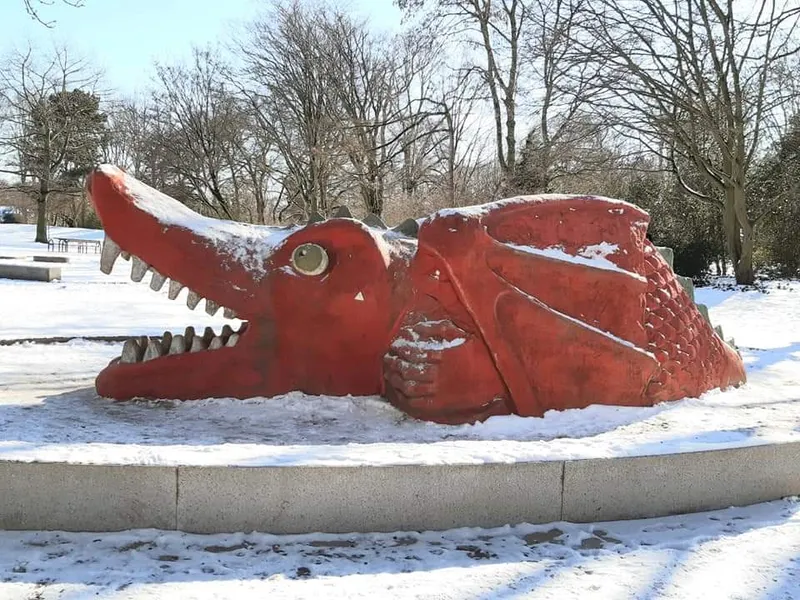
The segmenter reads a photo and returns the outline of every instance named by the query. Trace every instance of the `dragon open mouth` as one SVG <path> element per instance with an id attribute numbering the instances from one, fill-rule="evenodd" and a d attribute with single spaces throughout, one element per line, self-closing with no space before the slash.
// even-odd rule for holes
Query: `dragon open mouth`
<path id="1" fill-rule="evenodd" d="M 227 323 L 217 334 L 212 327 L 206 327 L 202 333 L 195 331 L 194 327 L 189 326 L 181 333 L 166 331 L 160 336 L 146 336 L 132 337 L 125 341 L 119 358 L 114 361 L 124 364 L 134 364 L 183 354 L 232 348 L 237 345 L 247 329 L 247 322 L 243 322 L 236 331 Z M 100 262 L 100 268 L 103 273 L 110 274 L 118 258 L 131 261 L 131 280 L 141 283 L 148 273 L 152 274 L 149 286 L 152 290 L 158 292 L 168 283 L 168 296 L 170 300 L 175 300 L 186 286 L 176 279 L 170 279 L 162 275 L 144 260 L 125 251 L 112 239 L 107 236 L 103 244 Z M 208 298 L 205 302 L 205 312 L 213 317 L 221 309 L 226 318 L 236 319 L 237 315 L 232 309 L 220 306 L 215 300 Z M 205 299 L 190 288 L 186 295 L 186 305 L 192 311 Z"/>

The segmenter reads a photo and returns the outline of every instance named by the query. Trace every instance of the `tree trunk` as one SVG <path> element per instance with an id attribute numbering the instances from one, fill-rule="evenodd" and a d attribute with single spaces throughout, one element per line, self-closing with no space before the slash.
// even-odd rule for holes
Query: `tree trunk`
<path id="1" fill-rule="evenodd" d="M 37 222 L 35 242 L 48 244 L 47 227 L 47 201 L 49 194 L 49 190 L 47 184 L 43 181 L 40 185 L 39 195 L 37 199 Z"/>
<path id="2" fill-rule="evenodd" d="M 516 155 L 515 118 L 515 99 L 513 95 L 505 99 L 506 113 L 506 176 L 509 180 L 513 179 L 516 168 Z"/>
<path id="3" fill-rule="evenodd" d="M 755 281 L 755 276 L 753 264 L 753 258 L 754 240 L 752 234 L 745 234 L 742 244 L 742 254 L 735 268 L 736 283 L 741 284 L 752 285 Z"/>
<path id="4" fill-rule="evenodd" d="M 728 252 L 734 271 L 737 284 L 752 285 L 755 280 L 753 262 L 754 239 L 752 226 L 745 216 L 744 221 L 741 217 L 745 191 L 743 187 L 732 186 L 725 190 L 725 204 L 723 214 L 723 224 Z"/>

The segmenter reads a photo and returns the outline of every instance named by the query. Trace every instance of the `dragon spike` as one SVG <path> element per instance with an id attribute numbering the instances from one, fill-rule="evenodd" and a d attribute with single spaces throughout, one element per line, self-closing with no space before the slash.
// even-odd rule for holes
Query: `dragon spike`
<path id="1" fill-rule="evenodd" d="M 354 218 L 349 208 L 345 205 L 338 208 L 333 215 L 333 218 Z"/>
<path id="2" fill-rule="evenodd" d="M 418 238 L 419 227 L 419 223 L 415 219 L 409 218 L 404 221 L 392 229 L 392 231 L 414 238 Z"/>
<path id="3" fill-rule="evenodd" d="M 310 214 L 309 219 L 307 224 L 311 224 L 319 222 L 325 221 L 325 217 L 315 210 Z"/>
<path id="4" fill-rule="evenodd" d="M 370 227 L 382 229 L 387 229 L 386 224 L 376 214 L 369 212 L 363 220 L 364 224 Z"/>

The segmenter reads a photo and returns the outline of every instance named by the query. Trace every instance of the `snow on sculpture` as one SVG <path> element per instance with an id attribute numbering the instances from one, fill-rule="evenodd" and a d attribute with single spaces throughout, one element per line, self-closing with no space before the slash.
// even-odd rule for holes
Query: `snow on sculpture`
<path id="1" fill-rule="evenodd" d="M 413 417 L 443 423 L 466 423 L 505 413 L 537 417 L 552 409 L 582 408 L 592 404 L 644 406 L 743 383 L 746 375 L 739 354 L 716 334 L 646 235 L 649 218 L 641 209 L 622 201 L 589 196 L 524 196 L 473 207 L 440 211 L 418 222 L 408 221 L 396 231 L 372 227 L 351 218 L 336 218 L 303 226 L 281 227 L 257 226 L 206 218 L 112 166 L 101 166 L 89 176 L 87 187 L 106 232 L 100 267 L 108 273 L 119 256 L 132 259 L 132 279 L 139 281 L 152 270 L 151 287 L 157 291 L 168 281 L 171 300 L 188 287 L 187 304 L 192 310 L 204 297 L 209 315 L 221 309 L 246 321 L 239 330 L 167 332 L 161 337 L 128 339 L 120 355 L 96 379 L 98 394 L 115 399 L 145 398 L 270 397 L 293 391 L 331 395 L 381 395 Z"/>

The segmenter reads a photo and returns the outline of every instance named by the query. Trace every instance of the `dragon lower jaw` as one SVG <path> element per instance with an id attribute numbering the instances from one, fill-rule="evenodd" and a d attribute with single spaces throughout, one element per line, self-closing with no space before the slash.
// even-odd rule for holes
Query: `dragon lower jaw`
<path id="1" fill-rule="evenodd" d="M 248 322 L 226 324 L 217 331 L 208 326 L 201 333 L 190 327 L 180 332 L 165 331 L 161 336 L 144 336 L 132 337 L 125 341 L 119 357 L 113 360 L 97 379 L 97 390 L 101 395 L 117 399 L 128 399 L 136 397 L 155 398 L 195 398 L 208 397 L 210 374 L 215 374 L 219 381 L 229 381 L 230 377 L 247 358 L 251 336 L 257 339 L 258 333 L 253 334 Z M 152 272 L 149 288 L 157 292 L 169 285 L 168 299 L 176 300 L 186 286 L 174 279 L 170 280 L 161 275 L 142 259 L 124 251 L 107 234 L 101 253 L 101 272 L 110 274 L 118 258 L 131 261 L 131 280 L 141 282 L 148 272 Z M 211 297 L 205 300 L 205 312 L 213 316 L 222 309 L 226 318 L 234 319 L 238 317 L 232 309 L 222 307 Z M 188 308 L 193 311 L 204 299 L 196 292 L 187 288 L 185 299 Z M 224 384 L 218 393 L 225 396 Z"/>

